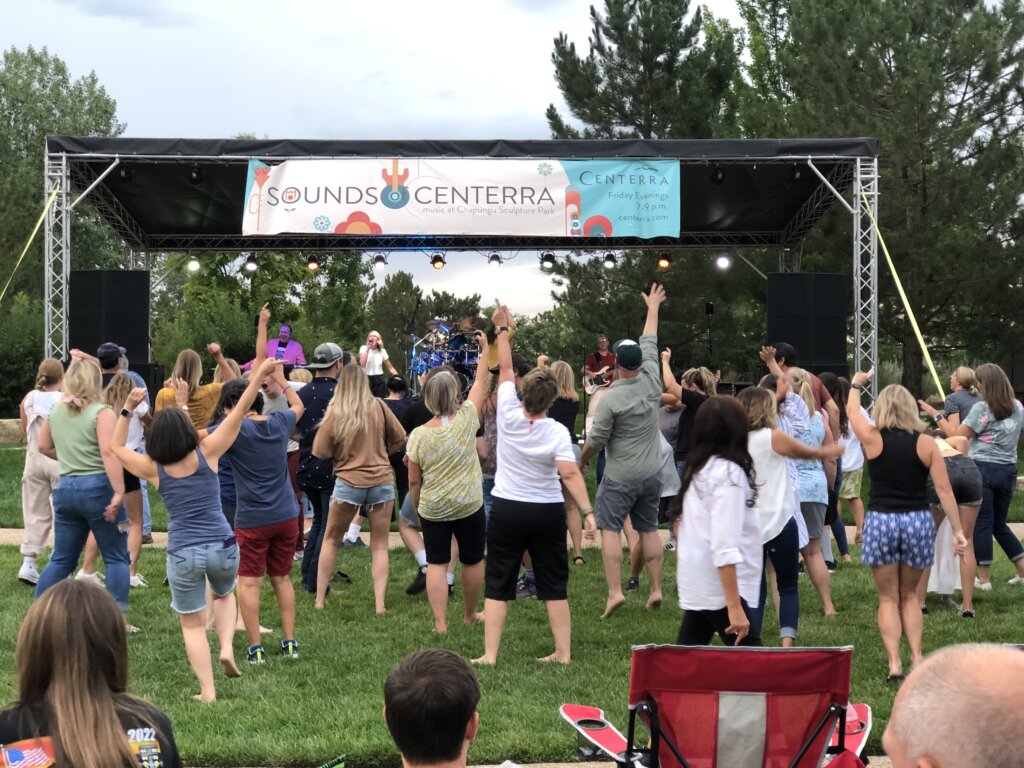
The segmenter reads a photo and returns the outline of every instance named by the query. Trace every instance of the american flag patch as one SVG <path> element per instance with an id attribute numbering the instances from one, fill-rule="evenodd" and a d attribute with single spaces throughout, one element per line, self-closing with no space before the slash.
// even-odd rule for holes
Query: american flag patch
<path id="1" fill-rule="evenodd" d="M 0 752 L 2 756 L 2 765 L 6 768 L 47 768 L 55 764 L 55 759 L 52 753 L 52 743 L 49 738 L 23 741 L 3 748 Z M 46 747 L 50 747 L 49 753 Z"/>

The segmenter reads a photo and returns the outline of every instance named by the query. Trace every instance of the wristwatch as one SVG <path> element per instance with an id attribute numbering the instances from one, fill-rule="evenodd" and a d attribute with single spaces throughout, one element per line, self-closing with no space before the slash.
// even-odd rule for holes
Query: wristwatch
<path id="1" fill-rule="evenodd" d="M 120 416 L 130 419 L 133 415 L 131 411 L 130 412 L 127 408 L 123 408 L 120 412 Z"/>
<path id="2" fill-rule="evenodd" d="M 504 332 L 508 332 L 510 330 L 509 326 L 498 326 L 495 330 L 496 333 Z"/>
<path id="3" fill-rule="evenodd" d="M 859 391 L 863 391 L 864 388 L 862 384 L 852 383 L 851 385 L 851 389 L 854 389 Z"/>
<path id="4" fill-rule="evenodd" d="M 179 406 L 180 408 L 181 409 L 187 412 L 189 411 L 188 405 L 186 404 L 184 405 Z"/>

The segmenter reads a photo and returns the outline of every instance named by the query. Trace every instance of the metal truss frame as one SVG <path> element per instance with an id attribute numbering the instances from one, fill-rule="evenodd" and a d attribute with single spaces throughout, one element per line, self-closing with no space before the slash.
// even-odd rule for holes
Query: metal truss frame
<path id="1" fill-rule="evenodd" d="M 877 374 L 865 386 L 865 391 L 873 401 L 877 393 L 878 353 L 878 235 L 873 222 L 878 220 L 879 175 L 877 158 L 859 158 L 856 162 L 856 169 L 853 186 L 853 258 L 854 340 L 853 371 L 873 368 Z"/>
<path id="2" fill-rule="evenodd" d="M 71 240 L 70 234 L 72 217 L 70 206 L 70 183 L 67 154 L 45 154 L 44 185 L 44 200 L 56 191 L 56 196 L 45 217 L 44 260 L 44 356 L 66 359 L 68 348 L 68 311 Z"/>

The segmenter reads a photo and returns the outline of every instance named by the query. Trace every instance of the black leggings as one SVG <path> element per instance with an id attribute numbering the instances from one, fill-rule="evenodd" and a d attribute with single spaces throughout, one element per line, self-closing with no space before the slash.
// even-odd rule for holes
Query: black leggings
<path id="1" fill-rule="evenodd" d="M 420 521 L 428 565 L 447 565 L 451 558 L 451 541 L 453 534 L 459 547 L 459 560 L 464 565 L 475 565 L 483 560 L 485 548 L 486 522 L 483 506 L 470 516 L 455 520 L 433 521 L 420 516 Z"/>
<path id="2" fill-rule="evenodd" d="M 720 637 L 724 645 L 729 646 L 737 645 L 734 634 L 726 634 L 725 630 L 730 625 L 727 607 L 716 610 L 689 610 L 685 611 L 678 637 L 677 644 L 684 646 L 699 646 L 708 645 L 716 633 Z M 748 634 L 737 644 L 741 646 L 748 646 L 759 647 L 763 645 L 760 635 Z M 745 600 L 740 599 L 744 612 L 750 621 L 751 612 Z M 755 629 L 751 620 L 751 630 Z"/>

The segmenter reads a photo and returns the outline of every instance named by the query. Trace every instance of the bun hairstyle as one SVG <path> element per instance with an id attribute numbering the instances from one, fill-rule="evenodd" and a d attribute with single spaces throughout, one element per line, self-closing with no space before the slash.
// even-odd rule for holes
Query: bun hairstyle
<path id="1" fill-rule="evenodd" d="M 35 385 L 35 389 L 42 389 L 48 386 L 54 386 L 61 383 L 64 375 L 64 370 L 60 361 L 54 358 L 46 358 L 39 364 Z"/>
<path id="2" fill-rule="evenodd" d="M 967 366 L 959 366 L 954 372 L 954 376 L 962 388 L 966 390 L 972 395 L 976 396 L 979 394 L 978 385 L 978 381 L 975 370 Z"/>

